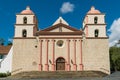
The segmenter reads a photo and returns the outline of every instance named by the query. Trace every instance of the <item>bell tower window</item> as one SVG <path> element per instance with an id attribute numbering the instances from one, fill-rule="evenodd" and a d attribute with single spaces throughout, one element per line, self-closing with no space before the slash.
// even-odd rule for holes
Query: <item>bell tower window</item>
<path id="1" fill-rule="evenodd" d="M 98 37 L 99 33 L 99 30 L 97 28 L 94 32 L 95 37 Z"/>
<path id="2" fill-rule="evenodd" d="M 98 17 L 94 17 L 94 23 L 97 24 L 98 22 Z"/>
<path id="3" fill-rule="evenodd" d="M 28 31 L 24 30 L 22 32 L 22 37 L 27 37 L 27 32 Z"/>
<path id="4" fill-rule="evenodd" d="M 27 24 L 27 17 L 24 17 L 23 19 L 23 23 L 26 24 Z"/>

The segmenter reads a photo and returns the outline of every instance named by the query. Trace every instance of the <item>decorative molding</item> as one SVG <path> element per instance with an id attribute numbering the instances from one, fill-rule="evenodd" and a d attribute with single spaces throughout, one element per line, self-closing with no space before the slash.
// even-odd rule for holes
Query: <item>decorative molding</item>
<path id="1" fill-rule="evenodd" d="M 15 26 L 18 25 L 23 25 L 21 26 L 25 25 L 23 26 L 30 25 L 38 25 L 36 24 L 15 24 Z"/>
<path id="2" fill-rule="evenodd" d="M 36 37 L 15 37 L 12 39 L 36 39 Z"/>
<path id="3" fill-rule="evenodd" d="M 39 37 L 39 39 L 82 39 L 82 36 L 78 37 Z M 86 39 L 108 39 L 110 37 L 86 37 Z M 37 39 L 34 37 L 24 37 L 26 38 L 22 37 L 15 37 L 12 39 Z"/>
<path id="4" fill-rule="evenodd" d="M 108 25 L 106 23 L 104 24 L 85 24 L 87 25 Z M 104 27 L 105 26 L 103 26 L 103 27 Z"/>
<path id="5" fill-rule="evenodd" d="M 20 14 L 22 13 L 18 13 L 15 15 L 31 15 L 35 16 L 35 14 L 22 14 L 24 13 Z"/>
<path id="6" fill-rule="evenodd" d="M 87 15 L 105 15 L 105 13 L 87 13 Z"/>
<path id="7" fill-rule="evenodd" d="M 78 37 L 39 37 L 39 39 L 82 39 L 82 36 Z M 19 37 L 15 37 L 12 39 L 37 39 L 34 37 L 25 37 L 27 38 Z"/>
<path id="8" fill-rule="evenodd" d="M 54 35 L 56 36 L 61 35 L 59 36 L 68 35 L 80 35 L 80 36 L 84 33 L 81 31 L 69 32 L 49 32 L 45 31 L 41 31 L 36 33 L 37 36 L 42 35 L 50 35 L 48 36 L 52 35 L 53 36 Z"/>
<path id="9" fill-rule="evenodd" d="M 108 39 L 110 37 L 86 37 L 86 39 Z"/>
<path id="10" fill-rule="evenodd" d="M 62 26 L 63 27 L 73 31 L 79 31 L 79 30 L 67 25 L 62 23 L 57 23 L 59 24 L 54 25 L 43 30 L 41 31 L 50 31 L 54 29 Z"/>

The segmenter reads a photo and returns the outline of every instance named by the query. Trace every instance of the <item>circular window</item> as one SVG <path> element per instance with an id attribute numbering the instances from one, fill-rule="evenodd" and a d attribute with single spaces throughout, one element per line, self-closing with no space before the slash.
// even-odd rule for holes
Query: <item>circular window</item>
<path id="1" fill-rule="evenodd" d="M 60 41 L 57 41 L 57 45 L 60 47 L 64 46 L 63 45 L 63 41 L 62 40 L 58 40 Z"/>

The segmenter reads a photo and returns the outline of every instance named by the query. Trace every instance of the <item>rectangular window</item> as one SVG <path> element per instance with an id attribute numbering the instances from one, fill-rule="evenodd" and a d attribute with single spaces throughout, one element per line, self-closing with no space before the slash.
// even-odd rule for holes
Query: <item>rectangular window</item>
<path id="1" fill-rule="evenodd" d="M 0 59 L 3 59 L 4 55 L 0 55 Z"/>

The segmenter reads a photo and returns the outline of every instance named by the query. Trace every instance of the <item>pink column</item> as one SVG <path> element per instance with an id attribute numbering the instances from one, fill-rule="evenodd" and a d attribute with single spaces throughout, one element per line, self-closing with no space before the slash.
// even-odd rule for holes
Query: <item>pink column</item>
<path id="1" fill-rule="evenodd" d="M 72 40 L 74 41 L 74 62 L 73 66 L 75 71 L 77 70 L 76 59 L 76 40 Z"/>
<path id="2" fill-rule="evenodd" d="M 88 38 L 88 26 L 86 26 L 86 35 Z"/>
<path id="3" fill-rule="evenodd" d="M 67 40 L 67 48 L 68 54 L 67 59 L 68 57 L 67 61 L 68 59 L 67 66 L 66 70 L 69 71 L 70 71 L 70 40 Z"/>
<path id="4" fill-rule="evenodd" d="M 83 67 L 82 58 L 82 40 L 78 40 L 80 41 L 80 70 L 83 71 Z"/>
<path id="5" fill-rule="evenodd" d="M 44 40 L 40 40 L 40 60 L 39 67 L 39 71 L 42 71 L 42 41 Z"/>
<path id="6" fill-rule="evenodd" d="M 55 71 L 55 62 L 54 64 L 55 60 L 55 40 L 52 40 L 53 48 L 53 52 L 52 57 L 53 55 L 52 60 L 52 71 Z"/>
<path id="7" fill-rule="evenodd" d="M 48 59 L 48 44 L 49 40 L 46 39 L 46 59 L 45 70 L 48 71 L 49 70 Z"/>

